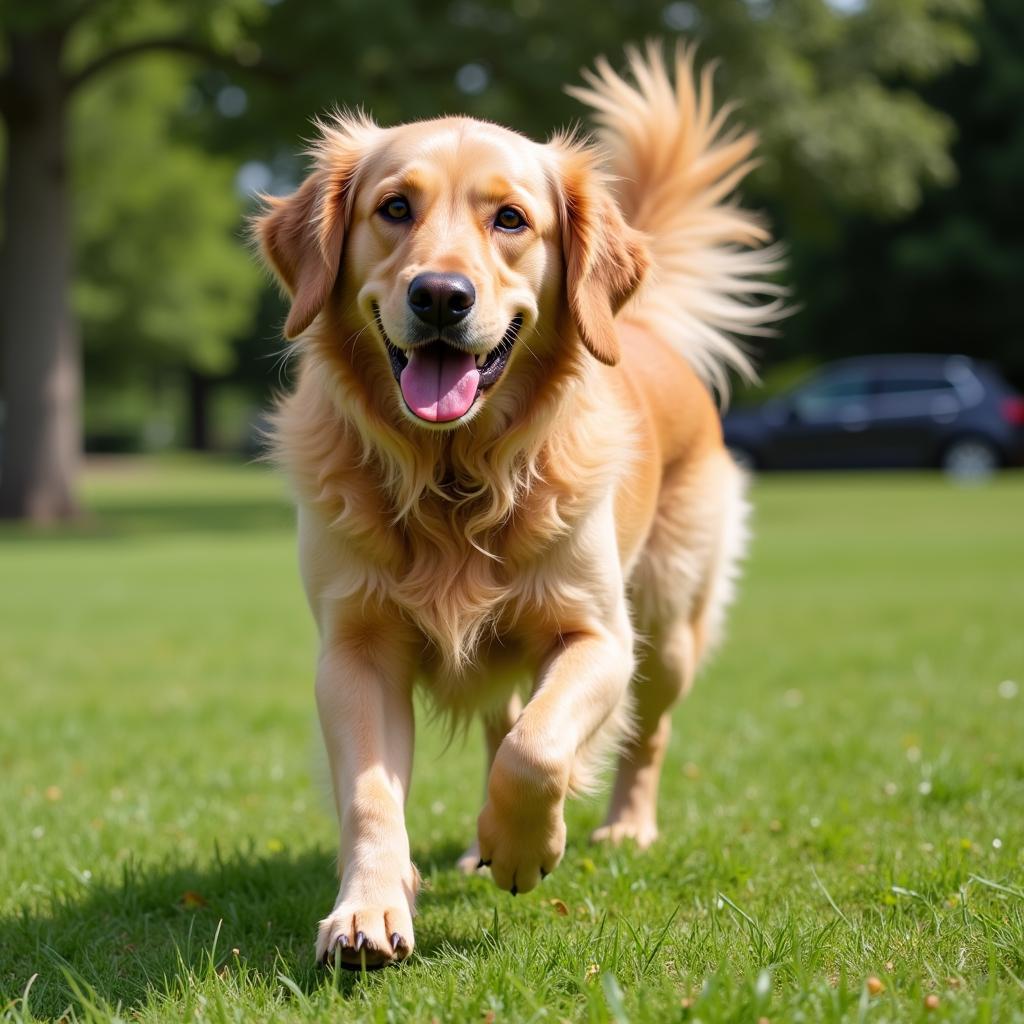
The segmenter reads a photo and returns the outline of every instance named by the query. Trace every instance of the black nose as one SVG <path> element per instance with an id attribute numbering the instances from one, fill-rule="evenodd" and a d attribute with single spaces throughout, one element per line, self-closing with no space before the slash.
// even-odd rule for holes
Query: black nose
<path id="1" fill-rule="evenodd" d="M 469 313 L 475 301 L 475 290 L 470 280 L 461 274 L 428 272 L 420 274 L 410 283 L 407 297 L 408 305 L 419 319 L 431 326 L 441 328 L 457 323 Z"/>

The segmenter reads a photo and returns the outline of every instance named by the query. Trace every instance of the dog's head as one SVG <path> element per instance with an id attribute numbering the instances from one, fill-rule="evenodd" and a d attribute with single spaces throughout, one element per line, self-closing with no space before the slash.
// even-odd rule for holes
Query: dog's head
<path id="1" fill-rule="evenodd" d="M 255 225 L 265 257 L 292 298 L 285 336 L 297 338 L 322 314 L 317 345 L 335 346 L 378 408 L 397 407 L 408 420 L 437 429 L 465 423 L 495 397 L 529 378 L 536 384 L 550 367 L 576 357 L 581 345 L 600 362 L 613 365 L 620 357 L 613 316 L 638 287 L 648 262 L 642 238 L 625 223 L 588 149 L 559 139 L 542 146 L 504 128 L 464 118 L 448 118 L 383 129 L 361 118 L 341 118 L 323 130 L 312 173 L 292 196 L 272 200 Z"/>

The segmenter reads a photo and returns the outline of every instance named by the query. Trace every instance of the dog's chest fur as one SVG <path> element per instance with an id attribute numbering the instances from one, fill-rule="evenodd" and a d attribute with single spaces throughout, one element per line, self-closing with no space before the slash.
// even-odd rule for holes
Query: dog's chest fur
<path id="1" fill-rule="evenodd" d="M 557 447 L 544 438 L 512 445 L 473 446 L 471 436 L 440 450 L 378 435 L 370 448 L 354 425 L 336 416 L 308 377 L 282 405 L 276 426 L 277 450 L 291 470 L 301 504 L 314 512 L 332 556 L 312 558 L 306 582 L 337 605 L 354 609 L 377 608 L 386 622 L 399 617 L 423 634 L 426 660 L 455 688 L 480 672 L 482 661 L 502 657 L 504 651 L 546 650 L 563 634 L 581 629 L 593 614 L 593 551 L 588 545 L 585 522 L 614 489 L 629 457 L 628 432 L 619 432 L 613 445 L 603 443 L 597 415 L 582 402 L 567 410 L 559 431 L 547 422 L 545 436 L 558 436 Z"/>
<path id="2" fill-rule="evenodd" d="M 473 526 L 492 514 L 487 496 L 467 500 L 456 491 L 424 494 L 413 509 L 397 520 L 381 516 L 350 497 L 345 514 L 334 520 L 339 539 L 349 551 L 352 563 L 361 565 L 362 591 L 395 608 L 423 634 L 441 675 L 457 677 L 473 670 L 485 652 L 504 645 L 518 646 L 523 636 L 533 641 L 575 628 L 587 602 L 579 567 L 573 528 L 581 513 L 573 496 L 556 494 L 549 486 L 536 480 L 501 521 L 483 530 Z"/>

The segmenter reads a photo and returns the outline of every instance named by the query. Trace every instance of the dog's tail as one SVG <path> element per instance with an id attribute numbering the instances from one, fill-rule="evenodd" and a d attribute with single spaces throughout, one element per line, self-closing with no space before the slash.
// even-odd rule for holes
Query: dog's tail
<path id="1" fill-rule="evenodd" d="M 782 254 L 759 217 L 739 208 L 729 197 L 754 165 L 755 134 L 724 129 L 731 107 L 712 110 L 712 66 L 705 67 L 695 83 L 694 48 L 681 45 L 675 51 L 674 76 L 669 73 L 660 44 L 649 43 L 645 51 L 627 48 L 629 78 L 618 75 L 604 58 L 583 74 L 588 87 L 571 87 L 568 91 L 592 109 L 607 156 L 617 197 L 626 220 L 648 237 L 654 264 L 638 297 L 622 313 L 630 319 L 641 319 L 662 336 L 675 342 L 706 381 L 726 396 L 730 367 L 751 380 L 756 375 L 740 338 L 772 334 L 771 324 L 786 315 L 785 288 L 770 278 L 783 267 Z"/>

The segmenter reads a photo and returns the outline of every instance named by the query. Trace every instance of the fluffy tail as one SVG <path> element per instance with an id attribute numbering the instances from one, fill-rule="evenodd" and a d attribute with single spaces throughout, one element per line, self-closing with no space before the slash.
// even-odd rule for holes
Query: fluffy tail
<path id="1" fill-rule="evenodd" d="M 622 314 L 632 320 L 641 320 L 662 336 L 676 342 L 698 372 L 723 395 L 727 395 L 729 367 L 751 380 L 756 374 L 738 336 L 763 336 L 773 333 L 770 325 L 787 314 L 784 287 L 765 278 L 782 269 L 782 253 L 759 218 L 730 201 L 731 195 L 752 167 L 756 136 L 733 129 L 723 131 L 731 107 L 714 112 L 712 98 L 713 66 L 703 68 L 698 86 L 694 81 L 693 48 L 678 46 L 671 76 L 659 44 L 649 43 L 645 53 L 628 47 L 629 80 L 617 74 L 603 57 L 584 76 L 588 86 L 567 90 L 592 109 L 608 159 L 618 200 L 628 223 L 648 235 L 654 266 L 636 300 Z"/>

